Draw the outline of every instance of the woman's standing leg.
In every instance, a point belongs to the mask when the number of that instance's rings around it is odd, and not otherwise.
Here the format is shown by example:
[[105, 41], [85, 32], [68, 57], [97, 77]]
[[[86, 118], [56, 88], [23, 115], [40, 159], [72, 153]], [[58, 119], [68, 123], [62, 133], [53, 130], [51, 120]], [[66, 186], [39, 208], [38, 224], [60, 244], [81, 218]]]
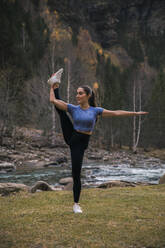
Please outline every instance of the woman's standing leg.
[[74, 132], [74, 133], [71, 140], [70, 146], [71, 152], [72, 168], [73, 186], [73, 191], [74, 201], [75, 203], [73, 207], [73, 211], [76, 213], [82, 213], [82, 211], [79, 205], [78, 204], [80, 198], [81, 188], [81, 171], [84, 154], [85, 150], [88, 146], [88, 144], [90, 136], [89, 135], [81, 134], [83, 133]]
[[77, 203], [79, 202], [81, 190], [81, 171], [83, 159], [84, 153], [84, 149], [78, 146], [71, 146], [71, 152], [72, 168], [73, 186], [73, 190], [74, 202]]

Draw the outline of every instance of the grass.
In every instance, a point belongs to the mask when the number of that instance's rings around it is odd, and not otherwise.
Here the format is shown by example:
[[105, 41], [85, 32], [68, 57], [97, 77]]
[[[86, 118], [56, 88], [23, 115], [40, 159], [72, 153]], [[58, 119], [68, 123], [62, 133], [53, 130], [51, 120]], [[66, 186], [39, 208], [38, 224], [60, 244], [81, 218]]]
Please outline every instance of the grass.
[[82, 248], [100, 248], [104, 247], [117, 248], [165, 248], [165, 185], [156, 185], [154, 186], [146, 186], [133, 188], [129, 187], [125, 188], [97, 189], [83, 189], [81, 196], [81, 205], [84, 211], [83, 214], [74, 214], [72, 211], [72, 192], [65, 191], [51, 192], [41, 192], [33, 194], [27, 193], [20, 193], [7, 197], [0, 197], [0, 248], [61, 248], [65, 247]]

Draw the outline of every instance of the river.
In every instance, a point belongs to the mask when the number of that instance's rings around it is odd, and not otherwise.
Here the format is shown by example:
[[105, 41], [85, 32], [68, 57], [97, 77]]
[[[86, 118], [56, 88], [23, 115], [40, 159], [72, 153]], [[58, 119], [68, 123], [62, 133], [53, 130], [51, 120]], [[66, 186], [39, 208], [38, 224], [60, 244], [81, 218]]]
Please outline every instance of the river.
[[[104, 182], [112, 180], [121, 180], [131, 182], [141, 182], [148, 183], [157, 184], [160, 178], [165, 172], [165, 162], [162, 162], [158, 159], [145, 159], [144, 161], [140, 161], [135, 165], [131, 165], [133, 164], [127, 162], [125, 163], [121, 163], [113, 164], [109, 162], [95, 162], [83, 164], [82, 175], [82, 182], [84, 186], [89, 187], [94, 187]], [[37, 181], [42, 180], [47, 182], [52, 185], [57, 186], [59, 185], [58, 181], [62, 178], [69, 177], [71, 176], [71, 165], [65, 166], [60, 166], [54, 165], [54, 166], [46, 168], [37, 169], [33, 167], [23, 167], [20, 169], [13, 172], [8, 173], [0, 174], [0, 182], [2, 183], [6, 182], [23, 183], [30, 186], [34, 185]]]

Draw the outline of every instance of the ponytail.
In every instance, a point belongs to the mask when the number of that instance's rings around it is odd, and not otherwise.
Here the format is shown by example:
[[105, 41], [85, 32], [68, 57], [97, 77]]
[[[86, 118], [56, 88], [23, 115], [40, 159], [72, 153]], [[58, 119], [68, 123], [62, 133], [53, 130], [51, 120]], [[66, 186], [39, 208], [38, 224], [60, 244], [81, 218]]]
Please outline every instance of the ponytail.
[[92, 93], [91, 96], [88, 101], [90, 106], [96, 107], [96, 104], [95, 95], [92, 89]]

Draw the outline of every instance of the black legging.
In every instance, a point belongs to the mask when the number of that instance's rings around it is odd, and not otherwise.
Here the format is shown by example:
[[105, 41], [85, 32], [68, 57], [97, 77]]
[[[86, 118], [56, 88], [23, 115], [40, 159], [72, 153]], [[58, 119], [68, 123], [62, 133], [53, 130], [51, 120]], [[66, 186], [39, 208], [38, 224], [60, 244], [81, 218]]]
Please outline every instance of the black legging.
[[[61, 126], [65, 142], [69, 145], [71, 153], [72, 169], [73, 184], [73, 188], [74, 202], [78, 203], [80, 197], [81, 187], [81, 172], [82, 164], [84, 153], [85, 150], [88, 146], [90, 135], [85, 134], [77, 132], [78, 131], [74, 130], [73, 125], [69, 117], [66, 112], [61, 110], [56, 107], [56, 109], [60, 117]], [[59, 89], [57, 87], [54, 91], [54, 92], [56, 99], [60, 99], [59, 93]]]

